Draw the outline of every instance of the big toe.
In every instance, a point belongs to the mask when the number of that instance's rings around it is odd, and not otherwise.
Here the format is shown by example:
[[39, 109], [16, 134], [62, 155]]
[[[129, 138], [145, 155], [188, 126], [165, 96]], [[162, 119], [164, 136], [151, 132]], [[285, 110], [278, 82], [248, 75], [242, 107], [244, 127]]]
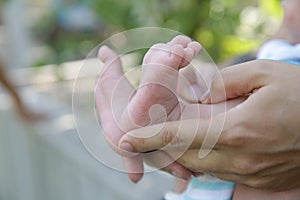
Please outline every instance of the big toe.
[[194, 56], [198, 54], [200, 51], [202, 47], [199, 42], [193, 41], [194, 42], [190, 42], [187, 47], [193, 50], [194, 54]]
[[167, 66], [173, 68], [178, 69], [183, 58], [184, 54], [183, 46], [182, 45], [162, 44], [157, 44], [150, 48], [146, 55], [144, 59], [143, 64], [155, 64]]
[[123, 74], [122, 69], [122, 65], [120, 60], [118, 56], [113, 50], [106, 46], [102, 46], [99, 50], [98, 53], [98, 57], [100, 61], [104, 63], [104, 67], [101, 72], [101, 77], [108, 75], [111, 76], [117, 76], [120, 78]]
[[105, 63], [112, 60], [117, 58], [118, 57], [114, 51], [107, 46], [104, 46], [100, 47], [100, 48], [98, 52], [98, 57], [101, 61]]

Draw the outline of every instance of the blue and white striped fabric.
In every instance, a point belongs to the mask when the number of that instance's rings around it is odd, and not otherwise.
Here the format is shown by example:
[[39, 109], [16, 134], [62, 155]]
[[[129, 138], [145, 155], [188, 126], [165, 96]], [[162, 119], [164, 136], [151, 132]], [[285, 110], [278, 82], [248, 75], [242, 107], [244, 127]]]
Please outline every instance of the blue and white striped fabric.
[[298, 44], [289, 44], [288, 42], [281, 40], [275, 39], [277, 40], [271, 40], [265, 43], [260, 49], [257, 55], [258, 60], [259, 59], [268, 59], [281, 61], [297, 65], [300, 65], [300, 43]]
[[231, 200], [235, 185], [235, 183], [231, 182], [224, 181], [212, 176], [205, 174], [205, 175], [198, 178], [194, 177], [191, 180], [185, 192], [181, 195], [180, 200]]

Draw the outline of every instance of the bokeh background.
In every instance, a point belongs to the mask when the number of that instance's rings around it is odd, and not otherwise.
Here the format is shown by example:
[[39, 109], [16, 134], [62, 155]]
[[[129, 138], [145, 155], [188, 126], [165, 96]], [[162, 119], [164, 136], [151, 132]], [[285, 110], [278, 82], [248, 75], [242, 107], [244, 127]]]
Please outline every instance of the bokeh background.
[[[114, 34], [126, 30], [139, 27], [163, 27], [178, 31], [200, 42], [216, 63], [229, 63], [243, 55], [254, 55], [259, 46], [276, 32], [282, 17], [282, 12], [279, 0], [154, 0], [14, 0], [0, 0], [0, 73], [9, 83], [2, 80], [0, 88], [0, 200], [42, 200], [121, 199], [161, 199], [165, 193], [173, 189], [173, 177], [159, 172], [146, 174], [143, 180], [137, 185], [130, 183], [125, 174], [114, 170], [96, 161], [84, 148], [78, 136], [72, 110], [72, 93], [83, 97], [77, 106], [82, 107], [81, 124], [88, 131], [100, 131], [100, 127], [92, 123], [96, 115], [85, 112], [85, 105], [93, 104], [93, 89], [87, 86], [93, 84], [99, 71], [92, 69], [83, 76], [77, 76], [83, 61], [92, 49], [104, 40]], [[75, 78], [80, 87], [73, 91], [73, 86]], [[107, 156], [117, 156], [107, 150]], [[108, 150], [104, 141], [99, 141]], [[97, 61], [92, 61], [97, 65], [102, 65]], [[30, 117], [33, 112], [34, 118]]]
[[[23, 65], [30, 66], [39, 66], [51, 63], [57, 64], [68, 61], [82, 59], [86, 56], [89, 51], [104, 39], [117, 32], [138, 27], [151, 26], [169, 28], [181, 32], [200, 42], [210, 54], [217, 63], [237, 55], [256, 50], [262, 42], [275, 32], [282, 16], [279, 0], [270, 0], [266, 1], [252, 0], [239, 1], [235, 0], [187, 0], [183, 1], [163, 0], [128, 0], [124, 1], [110, 0], [1, 0], [2, 25], [1, 34], [7, 34], [1, 42], [1, 47], [8, 41], [13, 47], [17, 42], [26, 43], [25, 49], [27, 54]], [[7, 30], [3, 30], [3, 25], [14, 23]], [[19, 41], [15, 36], [23, 37], [19, 40], [30, 40], [28, 41]], [[18, 35], [12, 31], [22, 31]]]

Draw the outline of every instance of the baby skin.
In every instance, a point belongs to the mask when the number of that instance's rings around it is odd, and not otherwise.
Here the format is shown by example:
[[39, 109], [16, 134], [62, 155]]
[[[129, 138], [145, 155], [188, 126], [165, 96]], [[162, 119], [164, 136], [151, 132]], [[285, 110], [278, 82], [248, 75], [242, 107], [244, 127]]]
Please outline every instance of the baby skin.
[[161, 123], [167, 121], [179, 120], [183, 113], [181, 112], [183, 108], [178, 99], [176, 93], [179, 74], [179, 69], [184, 67], [191, 62], [192, 58], [199, 53], [201, 47], [199, 43], [191, 41], [189, 38], [182, 36], [178, 36], [166, 44], [160, 43], [151, 47], [144, 57], [142, 67], [142, 73], [139, 87], [134, 96], [129, 103], [122, 116], [122, 127], [127, 131], [141, 127]]
[[[157, 123], [168, 120], [186, 119], [209, 115], [212, 105], [192, 104], [188, 104], [180, 106], [176, 97], [173, 93], [176, 89], [178, 74], [178, 70], [189, 63], [194, 56], [200, 51], [200, 45], [186, 37], [178, 36], [167, 44], [161, 44], [153, 46], [146, 55], [143, 64], [141, 85], [139, 89], [133, 97], [134, 89], [128, 80], [124, 79], [121, 62], [117, 55], [111, 49], [106, 46], [102, 46], [99, 50], [98, 57], [104, 64], [104, 68], [101, 73], [98, 80], [96, 90], [96, 102], [99, 115], [104, 134], [112, 148], [119, 154], [123, 156], [124, 167], [130, 179], [134, 182], [138, 182], [143, 177], [143, 164], [141, 155], [129, 156], [118, 148], [118, 143], [121, 137], [128, 131], [140, 127], [138, 126]], [[147, 155], [155, 159], [151, 159], [151, 164], [183, 179], [187, 180], [191, 177], [192, 172], [176, 162], [169, 155], [162, 151], [158, 151], [153, 155]], [[215, 106], [220, 108], [215, 110], [224, 111], [225, 106], [220, 104]], [[118, 103], [112, 106], [113, 99], [117, 99]], [[114, 88], [119, 85], [123, 86], [117, 90]], [[191, 70], [186, 76], [190, 78]], [[153, 112], [157, 107], [159, 112]], [[196, 81], [191, 81], [194, 86]], [[154, 59], [157, 55], [159, 59]], [[162, 106], [152, 106], [156, 104]], [[149, 109], [152, 114], [149, 115]], [[160, 69], [163, 65], [163, 70]], [[151, 107], [155, 109], [150, 110]]]
[[[185, 75], [180, 76], [179, 70], [187, 65], [199, 52], [201, 48], [200, 44], [192, 41], [188, 37], [178, 36], [166, 44], [157, 44], [150, 48], [144, 58], [142, 68], [142, 74], [139, 88], [128, 104], [122, 113], [123, 114], [118, 125], [122, 127], [109, 127], [110, 130], [104, 131], [114, 149], [118, 152], [114, 147], [116, 146], [120, 137], [127, 131], [143, 126], [169, 121], [183, 119], [188, 119], [198, 117], [210, 117], [212, 109], [215, 112], [225, 112], [225, 103], [215, 105], [191, 104], [184, 104], [178, 101], [176, 95], [176, 91], [179, 78], [193, 82], [193, 80], [188, 80], [190, 76], [184, 77]], [[113, 78], [121, 79], [122, 74], [121, 63], [116, 54], [106, 46], [99, 49], [99, 59], [109, 68], [105, 70], [104, 76], [110, 79], [108, 82], [102, 81], [102, 87], [107, 88], [107, 91], [113, 91]], [[191, 172], [180, 165], [162, 151], [156, 154], [164, 154], [155, 156], [164, 163], [172, 163], [171, 166], [163, 166], [168, 171], [173, 171], [173, 174], [181, 174], [181, 178], [189, 179]], [[134, 181], [140, 178], [142, 172], [141, 157], [132, 157], [130, 158], [124, 158], [124, 163], [125, 167], [129, 172], [129, 177]], [[98, 95], [96, 94], [101, 123], [105, 128], [107, 124], [113, 124], [104, 121], [109, 117], [103, 115], [103, 103], [99, 103], [102, 99], [98, 91]], [[227, 108], [237, 105], [242, 100], [237, 100], [227, 103]], [[158, 166], [162, 164], [155, 163], [156, 159], [152, 159], [151, 164]], [[185, 74], [190, 75], [195, 72], [192, 70]], [[127, 82], [124, 87], [125, 91], [129, 87]], [[191, 96], [196, 95], [202, 96], [196, 91]], [[127, 93], [133, 93], [129, 89]], [[196, 90], [198, 87], [192, 87]]]
[[[224, 104], [214, 105], [188, 104], [182, 104], [176, 97], [176, 92], [178, 81], [180, 75], [179, 70], [187, 65], [200, 50], [200, 45], [183, 36], [176, 36], [173, 40], [166, 44], [157, 44], [150, 48], [144, 58], [142, 68], [142, 74], [139, 88], [128, 103], [121, 115], [120, 123], [122, 132], [126, 132], [139, 127], [168, 121], [198, 117], [209, 117], [211, 110], [210, 106], [215, 106], [219, 112], [224, 112]], [[117, 60], [113, 64], [117, 66], [118, 70], [113, 70], [109, 73], [116, 75], [117, 73], [121, 74], [121, 64], [114, 52], [105, 46], [99, 50], [99, 57], [102, 62], [107, 63], [113, 59]], [[141, 173], [141, 158], [133, 157], [125, 162], [130, 172], [136, 170]], [[251, 190], [239, 185], [234, 199], [243, 199], [245, 198], [239, 190], [244, 191]], [[259, 191], [255, 197], [257, 199], [271, 195], [269, 192]], [[153, 159], [157, 158], [170, 161], [170, 157], [159, 151], [157, 152], [163, 155], [156, 155]], [[241, 103], [240, 99], [227, 104], [227, 109]], [[178, 164], [174, 167], [178, 170], [187, 170]], [[108, 134], [117, 134], [115, 131]], [[115, 136], [115, 138], [120, 138], [120, 136]], [[185, 172], [188, 176], [188, 171]]]
[[[105, 46], [99, 48], [99, 58], [105, 65], [105, 69], [100, 76], [98, 85], [101, 90], [96, 90], [97, 106], [99, 110], [100, 119], [104, 130], [105, 135], [114, 150], [120, 154], [125, 153], [120, 151], [116, 148], [118, 145], [118, 141], [123, 134], [130, 130], [135, 129], [141, 126], [158, 123], [162, 121], [179, 119], [180, 116], [178, 102], [173, 93], [176, 89], [177, 82], [176, 79], [179, 68], [187, 65], [190, 61], [200, 50], [200, 45], [185, 37], [179, 37], [174, 39], [168, 44], [158, 44], [153, 46], [146, 55], [143, 62], [141, 83], [139, 88], [133, 97], [129, 97], [133, 93], [133, 89], [129, 82], [122, 77], [121, 63], [118, 57], [112, 50]], [[192, 172], [176, 162], [168, 155], [162, 151], [158, 151], [147, 157], [155, 157], [151, 163], [157, 167], [162, 166], [166, 171], [170, 171], [174, 174], [180, 174], [180, 178], [189, 179]], [[116, 95], [126, 99], [124, 108], [114, 110], [121, 110], [123, 112], [113, 113], [116, 116], [121, 116], [117, 125], [113, 120], [107, 120], [113, 117], [103, 114], [106, 113], [112, 116], [113, 108], [106, 109], [112, 105], [107, 100], [102, 93], [107, 91], [110, 100], [114, 99], [111, 93], [117, 81], [122, 79], [122, 86], [120, 92], [124, 94]], [[134, 156], [131, 155], [124, 159], [124, 165], [131, 181], [137, 182], [141, 178], [143, 171], [142, 159], [140, 155]], [[159, 112], [153, 112], [153, 104], [162, 105], [164, 110], [159, 109]], [[153, 115], [149, 116], [150, 109]], [[160, 95], [166, 92], [166, 95]]]

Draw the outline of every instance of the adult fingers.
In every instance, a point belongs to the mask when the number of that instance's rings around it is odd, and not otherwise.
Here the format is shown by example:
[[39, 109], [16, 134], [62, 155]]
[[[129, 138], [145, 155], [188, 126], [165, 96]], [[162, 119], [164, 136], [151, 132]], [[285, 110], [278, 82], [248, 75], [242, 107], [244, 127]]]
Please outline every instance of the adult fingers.
[[199, 118], [187, 120], [170, 122], [149, 126], [134, 130], [129, 132], [120, 139], [119, 146], [122, 149], [131, 152], [145, 152], [163, 148], [168, 149], [175, 149], [179, 150], [192, 149], [197, 149], [201, 148], [210, 150], [226, 143], [226, 133], [238, 120], [241, 116], [240, 109], [233, 108], [227, 112], [219, 114], [211, 119], [199, 119]]
[[209, 173], [231, 173], [232, 164], [230, 161], [230, 157], [226, 155], [226, 152], [222, 152], [218, 150], [211, 150], [209, 154], [202, 158], [199, 158], [199, 149], [191, 149], [193, 150], [181, 151], [172, 151], [174, 150], [167, 151], [170, 156], [179, 163], [188, 168], [194, 171], [204, 172]]
[[268, 83], [269, 70], [268, 69], [272, 62], [264, 60], [257, 60], [237, 65], [223, 69], [220, 73], [216, 73], [216, 74], [211, 85], [210, 95], [207, 99], [202, 102], [206, 103], [214, 103], [219, 102], [238, 97], [245, 96], [262, 87]]
[[175, 176], [176, 177], [186, 180], [189, 180], [192, 174], [192, 172], [188, 169], [182, 165], [176, 162], [169, 154], [164, 151], [158, 150], [160, 151], [156, 151], [144, 154], [144, 159], [147, 164], [160, 170], [166, 171], [167, 172]]
[[[195, 119], [192, 120], [178, 121], [170, 122], [144, 127], [129, 132], [121, 138], [119, 143], [119, 147], [124, 150], [134, 152], [146, 152], [150, 151], [165, 148], [167, 145], [169, 148], [174, 147], [181, 149], [187, 148], [194, 141], [194, 146], [201, 145], [204, 136], [204, 132], [198, 134], [197, 138], [196, 136], [197, 124], [199, 124], [199, 120]], [[203, 136], [201, 139], [199, 135]]]
[[237, 106], [242, 103], [247, 99], [242, 97], [240, 98], [238, 98], [226, 101], [227, 102], [222, 102], [215, 104], [189, 104], [184, 106], [184, 109], [182, 109], [181, 118], [181, 120], [191, 119], [198, 118], [209, 118], [218, 114], [223, 113]]

